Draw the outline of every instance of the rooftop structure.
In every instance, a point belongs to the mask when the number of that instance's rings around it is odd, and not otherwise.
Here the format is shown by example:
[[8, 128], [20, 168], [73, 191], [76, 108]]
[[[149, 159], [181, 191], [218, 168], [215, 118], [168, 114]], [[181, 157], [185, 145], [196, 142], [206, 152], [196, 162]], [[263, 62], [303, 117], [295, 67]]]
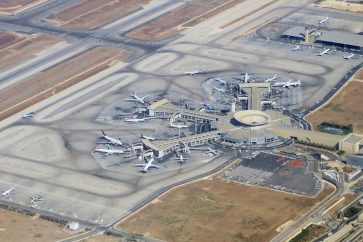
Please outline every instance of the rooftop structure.
[[339, 149], [346, 152], [347, 153], [351, 154], [355, 154], [359, 152], [359, 151], [363, 146], [363, 136], [351, 133], [352, 134], [349, 134], [345, 137], [339, 142]]
[[152, 149], [155, 156], [159, 158], [172, 152], [177, 150], [182, 146], [187, 149], [190, 146], [202, 145], [209, 141], [218, 139], [220, 134], [219, 132], [214, 131], [212, 132], [208, 132], [199, 134], [189, 135], [190, 136], [169, 140], [152, 141], [147, 139], [142, 139], [142, 141], [146, 149]]
[[281, 137], [288, 138], [292, 137], [300, 141], [308, 143], [315, 144], [325, 145], [333, 148], [337, 146], [337, 145], [344, 137], [345, 136], [322, 132], [309, 130], [305, 130], [280, 126], [272, 126], [272, 132], [276, 134]]
[[191, 121], [197, 120], [205, 122], [219, 121], [218, 120], [220, 116], [211, 113], [201, 112], [195, 110], [185, 109], [181, 107], [179, 107], [171, 103], [170, 100], [164, 99], [161, 100], [156, 102], [148, 106], [148, 111], [150, 116], [166, 116], [171, 117], [177, 115], [175, 114], [179, 114], [181, 118], [184, 118]]
[[[338, 31], [319, 30], [320, 34], [316, 38], [315, 42], [349, 48], [356, 49], [363, 51], [363, 35], [353, 34], [354, 33], [349, 33]], [[295, 38], [303, 40], [305, 39], [305, 28], [301, 26], [295, 26], [285, 31], [282, 35], [282, 37]], [[310, 29], [310, 33], [311, 33], [315, 30], [311, 31]]]
[[264, 93], [269, 90], [270, 86], [270, 83], [241, 83], [240, 85], [239, 83], [239, 88], [248, 95], [248, 109], [251, 110], [261, 110], [261, 101]]
[[271, 118], [267, 113], [261, 111], [255, 110], [248, 110], [246, 111], [240, 111], [236, 113], [235, 112], [234, 118], [239, 122], [242, 124], [249, 126], [259, 126], [264, 125], [270, 122]]

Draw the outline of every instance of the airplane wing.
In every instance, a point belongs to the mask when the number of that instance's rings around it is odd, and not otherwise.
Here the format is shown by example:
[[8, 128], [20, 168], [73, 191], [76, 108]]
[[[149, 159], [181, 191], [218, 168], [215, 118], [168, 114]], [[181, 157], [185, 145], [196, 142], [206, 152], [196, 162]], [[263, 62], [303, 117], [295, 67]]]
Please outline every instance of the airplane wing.
[[151, 168], [155, 168], [159, 169], [160, 167], [160, 166], [152, 164], [153, 165], [150, 165]]
[[145, 164], [135, 164], [132, 166], [137, 167], [145, 167], [147, 165]]

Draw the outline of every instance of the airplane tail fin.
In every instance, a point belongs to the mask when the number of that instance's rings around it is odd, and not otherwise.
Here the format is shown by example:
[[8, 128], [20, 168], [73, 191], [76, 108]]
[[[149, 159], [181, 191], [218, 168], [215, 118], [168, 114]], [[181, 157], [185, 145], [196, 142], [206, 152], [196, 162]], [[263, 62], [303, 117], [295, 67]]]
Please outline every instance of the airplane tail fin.
[[105, 133], [102, 129], [102, 133], [105, 137], [107, 135]]

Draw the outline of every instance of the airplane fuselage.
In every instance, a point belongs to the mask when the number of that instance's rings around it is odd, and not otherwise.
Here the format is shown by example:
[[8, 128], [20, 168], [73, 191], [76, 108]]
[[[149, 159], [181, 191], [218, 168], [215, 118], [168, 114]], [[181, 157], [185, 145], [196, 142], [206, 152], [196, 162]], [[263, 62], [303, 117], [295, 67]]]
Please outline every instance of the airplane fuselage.
[[125, 152], [121, 150], [116, 150], [104, 149], [95, 149], [95, 152], [110, 154], [122, 154]]

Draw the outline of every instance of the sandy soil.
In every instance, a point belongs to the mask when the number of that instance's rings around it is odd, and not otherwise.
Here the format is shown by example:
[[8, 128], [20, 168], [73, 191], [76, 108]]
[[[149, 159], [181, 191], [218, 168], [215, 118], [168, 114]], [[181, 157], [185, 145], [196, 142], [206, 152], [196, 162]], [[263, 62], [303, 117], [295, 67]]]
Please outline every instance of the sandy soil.
[[358, 104], [363, 103], [363, 96], [361, 91], [363, 90], [363, 68], [360, 71], [356, 73], [346, 87], [345, 87], [327, 104], [312, 114], [307, 116], [306, 119], [314, 125], [314, 127], [325, 121], [328, 122], [334, 122], [334, 123], [347, 125], [352, 124], [353, 126], [353, 131], [356, 133], [363, 134], [363, 106]]
[[29, 216], [4, 209], [0, 208], [0, 241], [30, 241], [43, 242], [54, 241], [66, 238], [71, 236], [71, 235], [63, 231], [61, 226], [56, 223], [41, 219], [34, 219]]
[[82, 0], [79, 4], [70, 7], [59, 12], [54, 15], [54, 19], [50, 20], [49, 21], [58, 25], [62, 25], [63, 27], [81, 29], [91, 29], [96, 28], [105, 24], [126, 16], [134, 12], [141, 10], [143, 5], [147, 4], [152, 0], [135, 0], [131, 1], [127, 0]]
[[35, 5], [42, 2], [44, 2], [47, 0], [1, 0], [0, 3], [0, 14], [10, 14], [10, 13], [18, 11], [24, 8], [31, 7], [29, 6]]
[[23, 35], [12, 33], [0, 32], [0, 49], [3, 49], [8, 47], [12, 45], [25, 39], [25, 36]]
[[43, 34], [32, 36], [23, 35], [12, 33], [8, 33], [0, 32], [0, 70], [3, 70], [19, 64], [34, 57], [38, 53], [62, 41], [62, 39], [47, 35]]
[[195, 0], [178, 8], [160, 16], [136, 29], [128, 33], [127, 36], [131, 38], [145, 40], [161, 40], [172, 36], [177, 34], [183, 30], [184, 28], [193, 26], [201, 22], [214, 16], [215, 15], [244, 1], [245, 0], [232, 0], [228, 1], [222, 0]]
[[33, 76], [30, 78], [19, 82], [4, 89], [0, 90], [0, 119], [3, 119], [26, 108], [27, 107], [71, 86], [110, 67], [111, 66], [124, 60], [132, 54], [131, 52], [125, 50], [112, 48], [98, 47], [79, 55], [57, 65]]
[[345, 206], [347, 205], [355, 199], [357, 198], [357, 195], [355, 194], [347, 194], [343, 196], [344, 198], [343, 200], [339, 202], [329, 209], [326, 213], [331, 217], [335, 217], [337, 214], [337, 212]]
[[363, 3], [355, 3], [339, 0], [324, 0], [317, 4], [315, 4], [315, 6], [329, 8], [347, 11], [354, 12], [363, 12]]
[[275, 191], [268, 189], [243, 185], [214, 178], [186, 185], [170, 192], [145, 208], [119, 225], [118, 229], [125, 230], [168, 241], [267, 241], [277, 234], [276, 229], [287, 221], [296, 219], [324, 197], [333, 192], [333, 187], [326, 188], [316, 198], [312, 199]]
[[113, 237], [114, 236], [100, 235], [96, 235], [96, 236], [83, 240], [80, 241], [83, 242], [121, 242], [122, 240], [121, 238]]

